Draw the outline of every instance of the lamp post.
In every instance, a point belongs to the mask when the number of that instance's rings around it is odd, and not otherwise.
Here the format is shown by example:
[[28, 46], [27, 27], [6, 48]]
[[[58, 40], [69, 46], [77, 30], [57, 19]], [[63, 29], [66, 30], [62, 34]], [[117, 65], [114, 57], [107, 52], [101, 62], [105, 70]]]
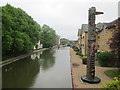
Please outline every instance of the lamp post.
[[88, 27], [88, 54], [87, 67], [87, 71], [86, 75], [81, 77], [81, 78], [84, 82], [93, 83], [99, 83], [100, 81], [100, 77], [99, 79], [96, 75], [95, 77], [95, 62], [94, 57], [95, 59], [95, 47], [96, 37], [95, 32], [96, 28], [95, 21], [95, 15], [103, 14], [103, 12], [96, 12], [96, 8], [95, 7], [91, 7], [90, 9], [89, 7], [89, 12]]

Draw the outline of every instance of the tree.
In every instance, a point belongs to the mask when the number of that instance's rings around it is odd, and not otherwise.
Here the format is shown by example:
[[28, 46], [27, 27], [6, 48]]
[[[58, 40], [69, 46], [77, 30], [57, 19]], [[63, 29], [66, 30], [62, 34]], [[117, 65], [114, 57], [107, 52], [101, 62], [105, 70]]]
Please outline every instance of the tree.
[[2, 6], [2, 43], [3, 49], [2, 47], [3, 56], [8, 54], [11, 55], [28, 52], [32, 50], [34, 45], [40, 40], [40, 36], [41, 28], [39, 24], [35, 21], [34, 21], [32, 17], [27, 14], [26, 12], [19, 8], [16, 8], [12, 6], [9, 4], [5, 5], [7, 6]]
[[14, 53], [21, 52], [26, 52], [32, 49], [33, 46], [31, 45], [33, 45], [31, 41], [30, 40], [29, 36], [25, 33], [17, 31], [13, 31], [15, 32], [12, 32], [12, 36], [14, 39], [13, 43], [14, 43], [12, 46], [12, 51], [10, 52]]
[[109, 45], [113, 52], [115, 56], [115, 61], [113, 62], [116, 62], [120, 68], [120, 18], [118, 18], [116, 26], [116, 29], [113, 35], [113, 37], [112, 37]]
[[68, 44], [69, 42], [66, 40], [61, 40], [61, 44], [64, 45]]
[[41, 43], [42, 43], [44, 48], [50, 48], [48, 47], [52, 46], [56, 44], [56, 34], [55, 30], [51, 28], [47, 25], [43, 25], [42, 27], [41, 36]]

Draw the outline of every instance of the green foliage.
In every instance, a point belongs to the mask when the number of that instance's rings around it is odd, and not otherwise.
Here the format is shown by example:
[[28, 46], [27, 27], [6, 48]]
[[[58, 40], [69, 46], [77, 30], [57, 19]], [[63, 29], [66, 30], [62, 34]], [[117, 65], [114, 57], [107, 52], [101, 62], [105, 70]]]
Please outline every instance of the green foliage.
[[65, 45], [69, 43], [68, 42], [67, 40], [62, 40], [61, 43], [61, 45]]
[[81, 51], [77, 51], [76, 54], [77, 55], [78, 55], [82, 57], [85, 56], [79, 52]]
[[78, 47], [75, 47], [74, 45], [73, 50], [77, 52], [79, 51]]
[[73, 41], [69, 41], [70, 44], [75, 45], [75, 42]]
[[114, 62], [116, 62], [117, 66], [120, 67], [120, 19], [119, 17], [116, 21], [116, 25], [115, 30], [113, 33], [113, 35], [110, 41], [109, 40], [109, 45], [111, 49], [114, 54], [115, 57]]
[[112, 53], [110, 52], [100, 52], [98, 55], [99, 64], [102, 66], [112, 66], [111, 59], [113, 58], [111, 57]]
[[88, 60], [87, 56], [83, 56], [82, 59], [83, 64], [87, 64], [87, 58]]
[[73, 48], [72, 46], [73, 50], [77, 53], [75, 54], [78, 55], [82, 57], [83, 57], [83, 54], [81, 54], [78, 48], [78, 47], [73, 46]]
[[106, 73], [105, 74], [108, 76], [113, 78], [119, 76], [120, 72], [117, 71], [119, 70], [108, 70], [104, 72]]
[[2, 47], [3, 47], [2, 49], [3, 55], [12, 54], [14, 55], [15, 54], [26, 52], [27, 52], [33, 49], [33, 46], [37, 43], [40, 38], [40, 33], [41, 29], [39, 24], [33, 20], [33, 18], [29, 16], [26, 12], [19, 8], [15, 8], [9, 4], [6, 4], [8, 5], [2, 7]]
[[84, 55], [82, 54], [80, 54], [81, 59]]
[[25, 52], [29, 50], [32, 50], [32, 46], [33, 48], [32, 43], [30, 40], [29, 36], [25, 33], [17, 31], [15, 31], [12, 33], [14, 40], [14, 45], [11, 47], [15, 49], [11, 49], [15, 51], [12, 52], [22, 52], [20, 51]]
[[106, 89], [103, 90], [120, 90], [120, 77], [116, 77], [113, 79], [116, 79], [110, 82], [108, 82], [104, 85], [102, 86]]
[[100, 53], [101, 52], [97, 52], [95, 56], [95, 60], [98, 60], [98, 56]]
[[81, 54], [78, 50], [76, 53], [76, 55], [80, 55]]
[[51, 28], [47, 25], [43, 25], [42, 27], [41, 36], [41, 43], [42, 43], [44, 48], [50, 48], [48, 47], [52, 46], [56, 44], [56, 34], [55, 30]]

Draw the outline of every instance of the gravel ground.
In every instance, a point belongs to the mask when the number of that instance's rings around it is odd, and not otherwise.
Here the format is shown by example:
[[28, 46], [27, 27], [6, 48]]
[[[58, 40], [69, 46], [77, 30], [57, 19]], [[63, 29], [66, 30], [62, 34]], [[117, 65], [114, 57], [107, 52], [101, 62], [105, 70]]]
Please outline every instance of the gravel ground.
[[113, 79], [107, 76], [106, 76], [104, 72], [107, 70], [117, 69], [115, 68], [111, 68], [105, 67], [95, 66], [96, 70], [95, 68], [96, 73], [95, 73], [97, 77], [99, 77], [101, 80], [101, 82], [97, 84], [92, 84], [86, 83], [81, 80], [81, 76], [87, 75], [86, 74], [86, 65], [82, 64], [82, 61], [78, 55], [75, 55], [77, 54], [73, 51], [74, 50], [70, 48], [71, 62], [72, 75], [73, 83], [73, 88], [103, 88], [103, 83], [104, 85], [106, 81], [112, 81]]

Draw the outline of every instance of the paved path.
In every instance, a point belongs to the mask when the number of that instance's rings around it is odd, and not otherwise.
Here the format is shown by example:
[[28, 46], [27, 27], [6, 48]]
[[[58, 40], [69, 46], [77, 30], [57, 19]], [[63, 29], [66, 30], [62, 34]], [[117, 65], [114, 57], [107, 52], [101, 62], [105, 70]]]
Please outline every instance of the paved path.
[[[113, 78], [109, 78], [109, 77], [105, 75], [104, 71], [114, 69], [116, 68], [110, 68], [97, 66], [95, 67], [96, 69], [96, 76], [98, 76], [101, 80], [102, 81], [98, 84], [91, 84], [82, 82], [80, 78], [82, 78], [80, 77], [86, 75], [86, 65], [82, 64], [82, 59], [81, 61], [80, 56], [76, 55], [74, 51], [72, 51], [74, 50], [70, 48], [71, 61], [72, 72], [73, 84], [73, 88], [103, 88], [103, 83], [104, 85], [106, 80], [107, 80], [111, 81], [112, 79]], [[75, 63], [80, 65], [78, 66], [73, 66], [72, 64]]]

